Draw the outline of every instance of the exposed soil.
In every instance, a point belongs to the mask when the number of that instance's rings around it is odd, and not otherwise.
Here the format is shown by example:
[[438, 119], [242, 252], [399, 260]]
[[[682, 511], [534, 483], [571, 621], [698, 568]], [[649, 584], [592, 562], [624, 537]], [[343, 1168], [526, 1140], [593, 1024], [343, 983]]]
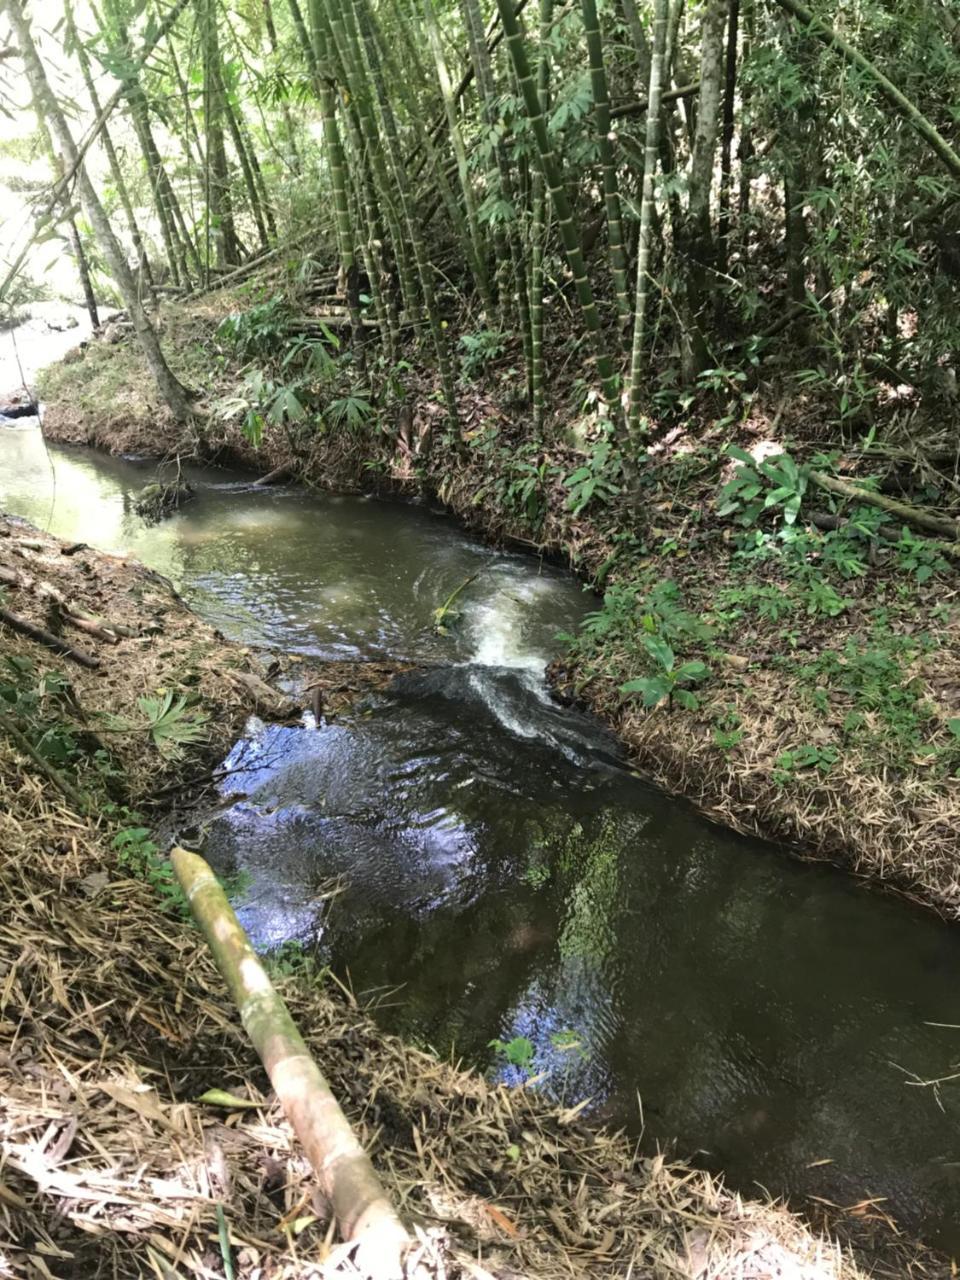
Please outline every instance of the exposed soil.
[[[139, 876], [133, 876], [115, 837], [162, 791], [184, 787], [224, 751], [253, 707], [294, 710], [269, 681], [278, 672], [189, 613], [162, 579], [129, 561], [63, 545], [16, 522], [0, 524], [0, 563], [52, 586], [78, 606], [127, 631], [114, 646], [83, 637], [102, 665], [91, 671], [4, 626], [0, 631], [3, 658], [29, 659], [31, 680], [53, 670], [70, 675], [70, 695], [56, 685], [59, 712], [95, 738], [105, 716], [133, 718], [137, 696], [162, 688], [195, 695], [194, 710], [206, 712], [205, 738], [170, 760], [142, 728], [105, 737], [109, 769], [94, 740], [81, 745], [69, 769], [92, 803], [81, 814], [31, 756], [0, 733], [0, 891], [5, 905], [0, 943], [0, 1277], [225, 1276], [224, 1231], [234, 1274], [244, 1280], [356, 1274], [347, 1252], [332, 1245], [327, 1209], [254, 1058], [199, 934]], [[418, 1229], [420, 1275], [440, 1277], [601, 1276], [846, 1278], [862, 1275], [850, 1259], [781, 1208], [730, 1196], [707, 1174], [639, 1156], [626, 1138], [582, 1126], [576, 1111], [548, 1110], [532, 1091], [497, 1087], [381, 1033], [345, 989], [307, 967], [282, 984], [300, 1026], [405, 1218]], [[335, 664], [308, 672], [302, 685], [325, 679], [330, 703], [390, 677], [386, 664]], [[881, 1220], [885, 1275], [935, 1275], [939, 1263], [893, 1247]], [[51, 624], [36, 589], [10, 589], [7, 605], [39, 624]], [[207, 1089], [227, 1090], [247, 1106], [198, 1103]]]

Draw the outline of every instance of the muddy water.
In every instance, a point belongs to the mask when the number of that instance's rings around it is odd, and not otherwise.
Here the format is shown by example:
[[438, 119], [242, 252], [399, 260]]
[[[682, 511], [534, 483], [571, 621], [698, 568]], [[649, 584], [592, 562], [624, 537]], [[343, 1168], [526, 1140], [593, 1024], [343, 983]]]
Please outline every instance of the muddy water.
[[[63, 534], [134, 554], [172, 578], [191, 602], [235, 638], [318, 654], [423, 658], [430, 669], [404, 678], [341, 723], [282, 728], [255, 723], [230, 757], [222, 811], [210, 827], [207, 852], [223, 871], [242, 872], [238, 910], [261, 946], [295, 938], [318, 944], [322, 958], [380, 1000], [379, 1016], [389, 1027], [511, 1077], [517, 1073], [488, 1043], [526, 1037], [544, 1088], [569, 1101], [589, 1098], [592, 1110], [722, 1170], [742, 1191], [823, 1197], [845, 1206], [873, 1196], [906, 1227], [949, 1249], [960, 1249], [960, 1098], [949, 1083], [938, 1099], [910, 1081], [948, 1074], [960, 1047], [960, 932], [827, 868], [807, 866], [711, 826], [628, 773], [608, 735], [594, 722], [551, 704], [541, 673], [557, 630], [573, 628], [589, 603], [570, 578], [527, 558], [484, 549], [427, 508], [252, 490], [242, 477], [198, 472], [198, 499], [160, 527], [148, 529], [132, 514], [132, 501], [151, 469], [82, 452], [44, 451], [35, 431], [0, 431], [0, 506]], [[463, 618], [449, 638], [433, 634], [432, 613], [459, 583], [481, 570], [462, 596]], [[346, 887], [331, 909], [318, 897], [334, 874]]]

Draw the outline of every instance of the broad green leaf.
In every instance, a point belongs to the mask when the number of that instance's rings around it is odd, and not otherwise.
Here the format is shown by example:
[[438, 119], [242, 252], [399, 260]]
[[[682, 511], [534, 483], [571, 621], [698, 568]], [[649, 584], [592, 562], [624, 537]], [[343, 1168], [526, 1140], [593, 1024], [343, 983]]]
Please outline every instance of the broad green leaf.
[[668, 672], [672, 670], [675, 660], [675, 655], [670, 645], [659, 636], [646, 635], [641, 638], [644, 646], [657, 663]]
[[752, 456], [741, 448], [732, 444], [727, 446], [726, 452], [735, 459], [751, 467], [754, 466], [754, 460]]

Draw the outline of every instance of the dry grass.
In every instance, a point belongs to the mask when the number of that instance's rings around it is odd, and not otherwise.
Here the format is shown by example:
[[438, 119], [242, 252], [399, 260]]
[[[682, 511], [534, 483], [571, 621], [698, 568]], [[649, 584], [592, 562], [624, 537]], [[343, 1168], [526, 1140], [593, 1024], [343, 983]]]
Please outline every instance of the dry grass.
[[[216, 1278], [227, 1274], [218, 1231], [224, 1222], [234, 1274], [242, 1280], [352, 1275], [350, 1256], [333, 1244], [326, 1206], [255, 1061], [198, 932], [160, 911], [150, 886], [125, 874], [104, 821], [77, 815], [7, 740], [0, 739], [0, 1245], [0, 1276], [81, 1280], [90, 1277]], [[547, 1109], [532, 1092], [506, 1089], [385, 1036], [341, 987], [302, 980], [288, 980], [284, 992], [319, 1061], [417, 1239], [419, 1275], [471, 1278], [607, 1276], [819, 1280], [853, 1280], [862, 1273], [837, 1249], [779, 1207], [740, 1200], [704, 1173], [640, 1156], [626, 1137], [586, 1128], [575, 1113]], [[86, 552], [64, 559], [51, 538], [29, 551], [31, 568], [105, 617], [150, 631], [122, 642], [102, 674], [76, 671], [75, 694], [87, 711], [120, 709], [143, 688], [174, 685], [186, 670], [208, 709], [221, 707], [207, 751], [220, 751], [246, 711], [245, 695], [224, 679], [224, 669], [257, 676], [253, 656], [224, 646], [210, 629], [189, 615], [155, 578], [127, 562]], [[144, 735], [125, 738], [122, 752], [129, 799], [138, 803], [171, 774]], [[255, 1106], [227, 1110], [196, 1101], [209, 1088], [225, 1089]], [[39, 665], [48, 656], [38, 647], [0, 631], [4, 651], [30, 652]], [[9, 560], [24, 530], [7, 525], [0, 556]], [[325, 671], [332, 697], [358, 674]]]

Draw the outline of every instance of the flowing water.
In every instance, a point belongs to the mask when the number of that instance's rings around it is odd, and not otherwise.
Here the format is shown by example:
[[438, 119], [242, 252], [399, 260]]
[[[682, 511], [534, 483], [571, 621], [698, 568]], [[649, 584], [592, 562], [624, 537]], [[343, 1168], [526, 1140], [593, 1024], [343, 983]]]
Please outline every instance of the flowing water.
[[[340, 723], [283, 727], [255, 723], [231, 754], [222, 811], [210, 828], [206, 852], [223, 872], [241, 873], [238, 910], [259, 945], [311, 940], [358, 991], [379, 993], [379, 1017], [388, 1027], [510, 1077], [518, 1073], [488, 1042], [528, 1039], [542, 1087], [570, 1102], [589, 1097], [592, 1111], [724, 1171], [736, 1187], [850, 1205], [872, 1196], [906, 1227], [949, 1249], [960, 1249], [960, 1112], [955, 1084], [935, 1093], [910, 1082], [949, 1074], [960, 1043], [960, 931], [827, 867], [806, 865], [711, 825], [629, 773], [612, 739], [596, 722], [551, 703], [541, 676], [558, 630], [571, 630], [591, 603], [570, 577], [531, 558], [486, 549], [425, 507], [252, 489], [248, 480], [219, 471], [195, 472], [199, 497], [162, 525], [146, 528], [131, 509], [152, 468], [81, 451], [45, 450], [35, 429], [0, 430], [0, 506], [65, 536], [132, 553], [171, 578], [191, 604], [236, 639], [322, 656], [415, 658], [426, 663]], [[433, 634], [433, 612], [460, 583], [479, 570], [460, 598], [463, 617], [447, 638]], [[321, 894], [335, 874], [346, 887], [330, 907]]]

